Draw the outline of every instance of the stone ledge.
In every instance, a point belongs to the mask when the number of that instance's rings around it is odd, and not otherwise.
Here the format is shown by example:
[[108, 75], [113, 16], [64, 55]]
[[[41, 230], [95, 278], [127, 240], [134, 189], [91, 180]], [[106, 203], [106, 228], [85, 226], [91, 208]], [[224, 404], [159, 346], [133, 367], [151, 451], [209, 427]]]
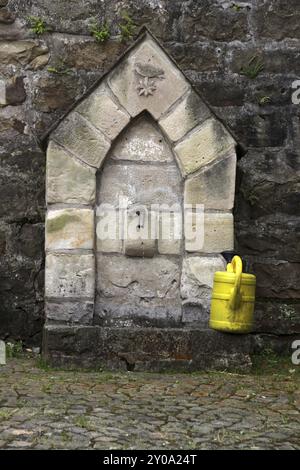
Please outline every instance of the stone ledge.
[[251, 350], [251, 337], [244, 335], [239, 336], [221, 333], [213, 330], [205, 329], [155, 328], [115, 328], [63, 326], [46, 325], [44, 329], [43, 354], [45, 360], [53, 366], [103, 367], [113, 369], [144, 371], [182, 370], [189, 371], [211, 369], [248, 370], [251, 366], [250, 354]]

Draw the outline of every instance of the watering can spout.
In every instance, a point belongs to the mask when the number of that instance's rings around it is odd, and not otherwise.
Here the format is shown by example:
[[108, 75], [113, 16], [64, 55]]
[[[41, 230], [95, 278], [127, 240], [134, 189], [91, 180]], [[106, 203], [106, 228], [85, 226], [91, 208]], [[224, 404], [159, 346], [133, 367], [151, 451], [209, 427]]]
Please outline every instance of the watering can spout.
[[256, 279], [254, 275], [242, 272], [243, 266], [240, 256], [234, 256], [231, 262], [227, 264], [227, 268], [226, 272], [216, 272], [214, 276], [214, 282], [212, 296], [210, 320], [209, 324], [212, 329], [234, 333], [246, 333], [251, 331], [253, 323], [253, 319]]

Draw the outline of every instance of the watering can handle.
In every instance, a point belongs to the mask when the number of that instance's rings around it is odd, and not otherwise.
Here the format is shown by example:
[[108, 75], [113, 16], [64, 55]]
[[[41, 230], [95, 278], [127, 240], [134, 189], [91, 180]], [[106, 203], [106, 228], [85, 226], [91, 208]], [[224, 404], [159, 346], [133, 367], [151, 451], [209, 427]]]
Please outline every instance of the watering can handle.
[[239, 306], [240, 300], [240, 290], [242, 274], [242, 261], [240, 257], [238, 256], [234, 256], [231, 262], [227, 264], [227, 272], [230, 272], [235, 274], [235, 281], [233, 289], [231, 291], [229, 302], [229, 306], [231, 310], [235, 310]]

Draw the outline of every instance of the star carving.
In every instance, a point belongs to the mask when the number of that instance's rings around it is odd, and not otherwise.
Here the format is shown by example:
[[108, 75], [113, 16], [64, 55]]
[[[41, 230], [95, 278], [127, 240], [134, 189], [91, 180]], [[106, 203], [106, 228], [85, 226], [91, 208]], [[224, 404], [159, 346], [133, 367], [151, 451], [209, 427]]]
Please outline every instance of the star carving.
[[156, 80], [163, 80], [165, 72], [161, 69], [152, 65], [148, 64], [137, 63], [135, 67], [135, 71], [139, 78], [138, 85], [137, 83], [136, 89], [139, 95], [144, 97], [152, 96], [157, 89]]
[[146, 77], [143, 79], [139, 80], [139, 82], [136, 88], [137, 89], [140, 96], [142, 95], [146, 96], [153, 95], [154, 92], [157, 88], [153, 80], [151, 80], [147, 77]]

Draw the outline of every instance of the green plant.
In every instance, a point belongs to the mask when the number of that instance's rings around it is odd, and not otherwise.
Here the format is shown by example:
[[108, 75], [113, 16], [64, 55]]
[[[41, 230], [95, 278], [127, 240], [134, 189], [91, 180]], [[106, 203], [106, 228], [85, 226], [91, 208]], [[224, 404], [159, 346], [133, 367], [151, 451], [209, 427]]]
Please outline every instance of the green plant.
[[51, 369], [49, 365], [42, 356], [38, 356], [37, 360], [36, 361], [36, 366], [41, 369], [45, 371], [49, 371]]
[[110, 31], [108, 25], [105, 23], [101, 25], [95, 22], [90, 26], [90, 33], [92, 37], [96, 40], [96, 42], [104, 43], [105, 42], [109, 39], [110, 35]]
[[29, 16], [28, 18], [29, 24], [30, 22], [31, 31], [37, 35], [41, 35], [49, 31], [50, 31], [50, 29], [47, 25], [44, 19], [37, 17], [33, 16]]
[[235, 3], [233, 3], [230, 8], [236, 11], [237, 12], [241, 11], [243, 8], [244, 7]]
[[47, 68], [48, 72], [60, 75], [67, 75], [71, 73], [71, 69], [67, 68], [65, 65], [64, 61], [61, 59], [59, 59], [56, 64], [55, 66], [50, 66]]
[[118, 24], [120, 31], [120, 37], [122, 42], [125, 42], [132, 39], [134, 35], [136, 28], [136, 26], [134, 22], [127, 12], [124, 12], [121, 14], [122, 22]]
[[84, 416], [82, 415], [78, 415], [74, 420], [74, 424], [79, 427], [87, 429], [89, 427], [89, 423], [88, 419]]
[[23, 346], [22, 341], [18, 341], [14, 343], [7, 342], [9, 343], [6, 343], [6, 354], [8, 358], [16, 358], [20, 357], [23, 351]]
[[252, 56], [248, 62], [248, 63], [241, 67], [240, 74], [252, 79], [256, 78], [263, 69], [264, 67], [263, 63], [256, 55]]
[[271, 97], [269, 96], [263, 96], [258, 99], [258, 104], [261, 106], [263, 106], [269, 103], [270, 103], [271, 99]]

